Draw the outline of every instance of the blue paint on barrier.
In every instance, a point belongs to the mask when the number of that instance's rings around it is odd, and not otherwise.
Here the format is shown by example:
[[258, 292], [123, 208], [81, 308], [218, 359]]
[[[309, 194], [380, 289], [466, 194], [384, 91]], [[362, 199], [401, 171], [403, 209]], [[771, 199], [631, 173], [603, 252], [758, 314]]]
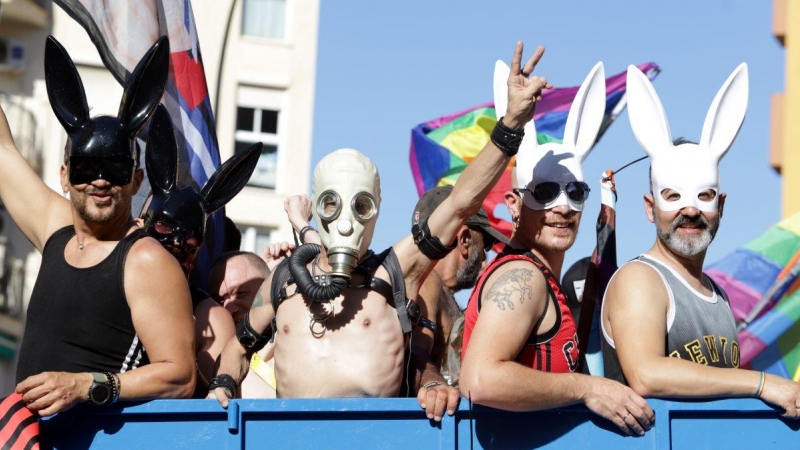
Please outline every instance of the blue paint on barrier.
[[358, 449], [367, 448], [423, 450], [428, 449], [497, 449], [520, 448], [572, 449], [579, 448], [612, 449], [724, 449], [800, 448], [800, 422], [781, 418], [779, 412], [757, 400], [739, 399], [708, 401], [680, 401], [648, 400], [656, 415], [655, 426], [642, 437], [626, 437], [611, 424], [583, 407], [570, 407], [530, 413], [513, 413], [476, 406], [471, 415], [465, 398], [454, 416], [446, 416], [440, 424], [428, 420], [414, 399], [295, 399], [233, 400], [226, 412], [215, 400], [163, 400], [98, 407], [82, 406], [42, 421], [42, 448], [67, 449], [99, 449], [116, 448], [153, 450], [165, 448], [218, 449]]

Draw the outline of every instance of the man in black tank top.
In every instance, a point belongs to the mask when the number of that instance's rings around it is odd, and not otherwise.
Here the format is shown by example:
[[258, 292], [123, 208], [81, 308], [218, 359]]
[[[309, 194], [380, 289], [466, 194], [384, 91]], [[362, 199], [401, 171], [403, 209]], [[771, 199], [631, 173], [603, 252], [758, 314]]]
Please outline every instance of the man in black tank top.
[[606, 376], [628, 384], [640, 395], [662, 397], [755, 397], [784, 409], [784, 417], [799, 418], [800, 384], [777, 376], [739, 368], [739, 347], [735, 322], [724, 291], [702, 272], [706, 251], [719, 226], [726, 195], [720, 189], [718, 163], [733, 142], [744, 118], [747, 101], [747, 69], [744, 64], [737, 68], [720, 90], [710, 108], [700, 144], [680, 139], [672, 141], [661, 104], [647, 77], [631, 65], [627, 79], [629, 116], [636, 138], [651, 158], [651, 178], [650, 195], [643, 196], [647, 217], [656, 227], [656, 243], [646, 252], [620, 268], [609, 283], [602, 305], [603, 356]]
[[31, 409], [46, 417], [81, 402], [108, 404], [121, 399], [178, 398], [192, 395], [195, 379], [191, 306], [188, 287], [178, 263], [154, 240], [146, 237], [134, 224], [131, 215], [131, 198], [140, 186], [144, 174], [138, 166], [136, 135], [152, 114], [163, 93], [167, 77], [169, 51], [167, 38], [157, 41], [134, 70], [124, 91], [119, 117], [102, 116], [90, 118], [82, 83], [75, 67], [63, 47], [51, 36], [45, 48], [45, 74], [48, 92], [55, 114], [68, 133], [65, 162], [61, 169], [61, 186], [68, 200], [48, 188], [31, 169], [14, 146], [4, 115], [0, 120], [0, 196], [17, 226], [42, 254], [42, 265], [31, 297], [17, 371], [17, 390]]

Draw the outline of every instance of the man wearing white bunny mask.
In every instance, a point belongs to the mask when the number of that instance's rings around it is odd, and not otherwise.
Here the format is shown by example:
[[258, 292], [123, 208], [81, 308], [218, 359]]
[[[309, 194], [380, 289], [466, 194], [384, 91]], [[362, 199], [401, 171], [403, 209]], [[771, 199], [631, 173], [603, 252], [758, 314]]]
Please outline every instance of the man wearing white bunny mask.
[[[646, 401], [626, 386], [606, 379], [575, 373], [578, 360], [577, 340], [575, 323], [559, 283], [565, 252], [574, 243], [583, 207], [589, 193], [580, 164], [594, 144], [604, 116], [606, 91], [603, 65], [599, 62], [587, 76], [570, 108], [562, 144], [554, 143], [538, 145], [533, 120], [526, 125], [526, 134], [517, 156], [514, 183], [519, 188], [505, 194], [506, 203], [512, 216], [513, 232], [510, 242], [485, 270], [471, 296], [466, 312], [462, 352], [461, 393], [477, 403], [508, 410], [537, 410], [582, 403], [597, 414], [611, 421], [625, 433], [642, 435], [651, 425], [654, 415]], [[502, 80], [509, 69], [499, 61], [495, 73], [495, 106], [498, 116], [502, 115], [506, 104], [502, 89]]]
[[628, 384], [640, 395], [666, 397], [755, 397], [783, 408], [785, 417], [799, 418], [800, 384], [761, 372], [739, 369], [739, 351], [735, 322], [723, 290], [701, 272], [707, 248], [712, 241], [722, 215], [726, 195], [721, 192], [718, 165], [735, 140], [744, 119], [748, 100], [748, 73], [746, 64], [741, 64], [732, 73], [717, 94], [708, 112], [699, 143], [672, 139], [663, 107], [649, 80], [635, 67], [629, 66], [627, 80], [629, 116], [635, 136], [651, 159], [651, 195], [644, 195], [645, 209], [649, 220], [656, 225], [657, 235], [654, 247], [619, 269], [610, 282], [603, 300], [602, 322], [606, 376]]

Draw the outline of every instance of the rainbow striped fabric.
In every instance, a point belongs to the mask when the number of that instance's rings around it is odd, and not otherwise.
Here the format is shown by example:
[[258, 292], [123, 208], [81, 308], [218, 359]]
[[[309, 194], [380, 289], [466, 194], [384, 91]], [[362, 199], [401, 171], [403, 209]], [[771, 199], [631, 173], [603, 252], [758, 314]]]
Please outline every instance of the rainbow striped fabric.
[[[705, 272], [724, 288], [729, 297], [732, 310], [737, 321], [743, 319], [758, 301], [778, 279], [787, 275], [786, 268], [800, 249], [800, 214], [795, 214], [772, 227], [758, 237], [719, 261], [707, 267]], [[767, 308], [761, 316], [738, 334], [741, 355], [740, 366], [761, 370], [798, 381], [800, 377], [800, 337], [800, 296], [796, 276], [788, 281], [789, 290], [779, 291], [770, 301], [776, 305], [771, 309]]]
[[[486, 103], [461, 112], [436, 119], [417, 125], [412, 131], [410, 157], [412, 173], [420, 196], [433, 187], [454, 184], [465, 167], [485, 146], [496, 121], [494, 103]], [[580, 87], [556, 88], [545, 91], [534, 118], [539, 143], [558, 142], [562, 141], [569, 109], [579, 88]], [[626, 72], [622, 72], [606, 79], [607, 90], [605, 119], [598, 135], [598, 139], [617, 116], [625, 107]], [[503, 193], [511, 189], [511, 169], [514, 163], [513, 159], [495, 187], [488, 195], [483, 205], [493, 226], [508, 236], [511, 232], [511, 224], [497, 217], [494, 212], [496, 206], [503, 203]], [[661, 71], [655, 63], [651, 62], [637, 66], [652, 80]]]

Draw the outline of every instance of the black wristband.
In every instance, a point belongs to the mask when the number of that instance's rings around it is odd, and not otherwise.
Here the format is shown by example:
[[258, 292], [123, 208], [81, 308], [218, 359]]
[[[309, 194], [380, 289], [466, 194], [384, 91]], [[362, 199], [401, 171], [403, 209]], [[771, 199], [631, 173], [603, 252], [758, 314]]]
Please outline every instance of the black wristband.
[[432, 236], [426, 220], [412, 226], [412, 237], [419, 250], [427, 257], [432, 260], [439, 260], [447, 256], [456, 247], [455, 238], [452, 246], [445, 246], [438, 237]]
[[514, 156], [518, 151], [525, 133], [524, 130], [519, 131], [513, 130], [504, 125], [502, 121], [503, 117], [501, 117], [496, 123], [491, 133], [491, 141], [499, 148], [504, 151], [507, 156], [510, 157]]
[[213, 378], [212, 378], [209, 384], [209, 392], [214, 391], [216, 388], [221, 387], [225, 389], [230, 393], [230, 397], [233, 398], [235, 397], [237, 388], [237, 384], [233, 377], [229, 375], [225, 374], [221, 374]]
[[309, 225], [307, 225], [302, 228], [299, 233], [299, 239], [300, 243], [305, 244], [305, 234], [310, 231], [314, 231], [314, 228]]
[[271, 333], [268, 335], [262, 335], [256, 332], [252, 327], [249, 320], [249, 316], [250, 312], [248, 311], [242, 320], [236, 325], [236, 333], [239, 343], [247, 350], [257, 350], [263, 347], [269, 340]]

